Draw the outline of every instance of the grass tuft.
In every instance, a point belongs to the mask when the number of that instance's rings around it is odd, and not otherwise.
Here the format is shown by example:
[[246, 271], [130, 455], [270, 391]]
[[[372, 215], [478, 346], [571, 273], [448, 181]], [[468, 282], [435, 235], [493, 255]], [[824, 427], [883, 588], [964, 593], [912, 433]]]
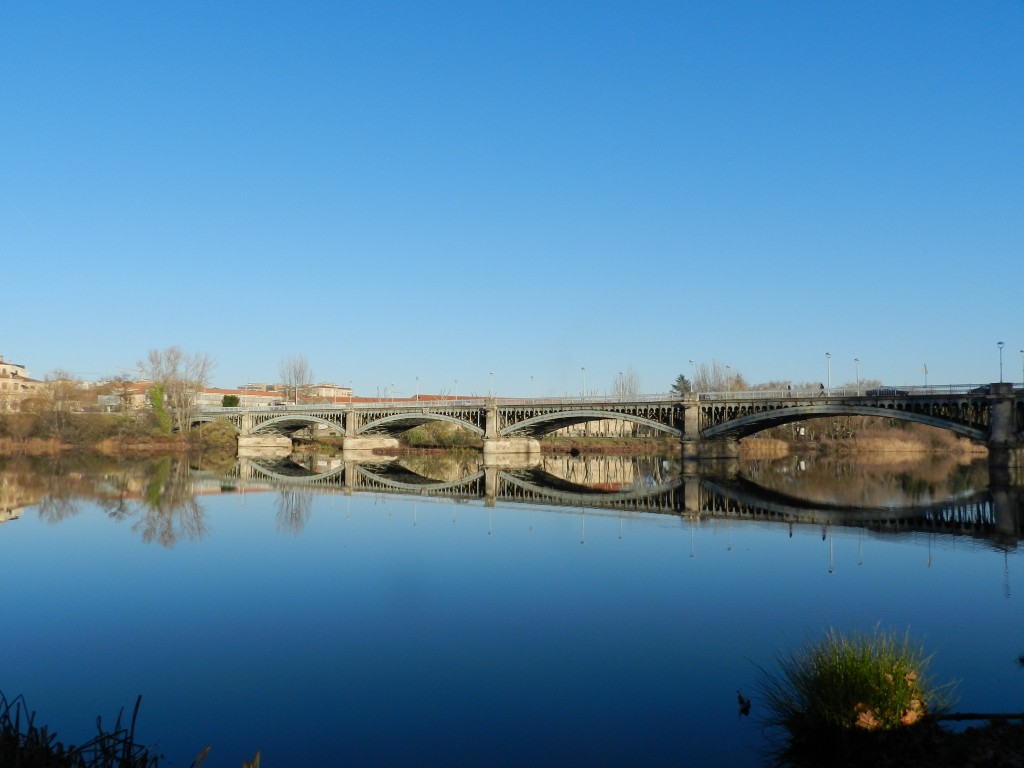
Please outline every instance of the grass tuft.
[[766, 725], [780, 729], [788, 736], [789, 743], [785, 751], [791, 757], [796, 753], [814, 753], [820, 748], [834, 748], [836, 741], [848, 741], [848, 735], [897, 731], [923, 724], [927, 718], [947, 711], [952, 702], [953, 683], [936, 685], [928, 673], [930, 658], [907, 634], [884, 632], [876, 627], [873, 632], [844, 634], [831, 628], [822, 640], [812, 642], [798, 652], [779, 656], [777, 671], [762, 670], [758, 688], [767, 710]]

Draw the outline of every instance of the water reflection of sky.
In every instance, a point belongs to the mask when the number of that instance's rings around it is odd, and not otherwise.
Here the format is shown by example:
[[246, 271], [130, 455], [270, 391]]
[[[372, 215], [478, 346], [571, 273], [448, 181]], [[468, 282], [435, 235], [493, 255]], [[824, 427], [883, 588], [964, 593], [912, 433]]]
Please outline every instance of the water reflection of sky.
[[908, 628], [927, 643], [941, 677], [959, 677], [962, 710], [1019, 711], [1024, 673], [1014, 660], [1024, 652], [1024, 566], [1020, 554], [946, 535], [876, 536], [850, 529], [829, 529], [766, 523], [707, 521], [692, 525], [680, 517], [462, 504], [373, 495], [313, 495], [300, 532], [283, 525], [278, 492], [217, 495], [203, 500], [206, 537], [166, 547], [143, 543], [131, 520], [115, 523], [89, 501], [79, 501], [82, 512], [51, 526], [32, 512], [0, 528], [0, 554], [10, 586], [0, 597], [6, 627], [0, 690], [25, 694], [31, 707], [64, 738], [86, 736], [96, 713], [110, 717], [143, 693], [141, 736], [156, 741], [176, 766], [186, 765], [205, 744], [214, 745], [207, 766], [238, 765], [260, 748], [266, 765], [398, 764], [421, 763], [510, 765], [558, 763], [752, 765], [764, 740], [755, 721], [737, 716], [736, 689], [752, 694], [758, 668], [829, 626]]

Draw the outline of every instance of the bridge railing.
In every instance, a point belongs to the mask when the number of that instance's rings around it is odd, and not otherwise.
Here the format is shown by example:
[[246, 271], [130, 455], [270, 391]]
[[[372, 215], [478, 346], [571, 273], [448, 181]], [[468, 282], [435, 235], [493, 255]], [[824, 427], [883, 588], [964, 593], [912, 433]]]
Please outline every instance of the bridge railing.
[[804, 399], [809, 398], [895, 397], [973, 394], [989, 394], [989, 385], [966, 384], [966, 385], [893, 386], [851, 387], [820, 387], [779, 390], [715, 391], [698, 393], [698, 399], [719, 401], [764, 399], [769, 400], [792, 398]]
[[224, 413], [253, 411], [266, 412], [307, 412], [311, 410], [350, 410], [405, 409], [415, 411], [456, 407], [482, 407], [493, 401], [499, 406], [532, 405], [540, 406], [551, 405], [570, 405], [589, 404], [593, 405], [650, 402], [677, 402], [681, 399], [673, 394], [659, 394], [622, 396], [576, 396], [532, 398], [480, 397], [463, 397], [447, 399], [402, 400], [380, 399], [382, 400], [333, 403], [285, 404], [226, 407], [213, 405], [202, 407], [200, 411]]
[[492, 402], [500, 406], [557, 406], [590, 405], [594, 406], [642, 403], [672, 403], [695, 400], [704, 401], [769, 400], [822, 398], [895, 397], [976, 394], [988, 394], [990, 386], [986, 384], [966, 384], [960, 385], [841, 387], [731, 391], [713, 391], [694, 393], [681, 397], [673, 393], [622, 396], [608, 395], [573, 396], [531, 398], [483, 397], [463, 397], [446, 399], [402, 400], [385, 399], [370, 401], [242, 406], [235, 407], [207, 406], [200, 408], [202, 413], [262, 412], [307, 412], [311, 410], [371, 410], [388, 409], [418, 411], [456, 407], [483, 407]]

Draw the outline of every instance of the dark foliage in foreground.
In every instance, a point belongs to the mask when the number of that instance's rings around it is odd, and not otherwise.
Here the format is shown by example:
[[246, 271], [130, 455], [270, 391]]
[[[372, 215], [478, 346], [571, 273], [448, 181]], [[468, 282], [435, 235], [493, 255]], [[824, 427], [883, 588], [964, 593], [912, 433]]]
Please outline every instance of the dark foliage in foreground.
[[123, 709], [111, 730], [105, 730], [99, 717], [97, 720], [97, 735], [81, 746], [65, 745], [44, 726], [36, 726], [34, 713], [29, 710], [22, 695], [10, 701], [0, 692], [0, 767], [13, 768], [156, 768], [159, 764], [160, 755], [151, 755], [149, 749], [135, 743], [135, 727], [142, 696], [137, 699], [128, 727], [122, 725]]

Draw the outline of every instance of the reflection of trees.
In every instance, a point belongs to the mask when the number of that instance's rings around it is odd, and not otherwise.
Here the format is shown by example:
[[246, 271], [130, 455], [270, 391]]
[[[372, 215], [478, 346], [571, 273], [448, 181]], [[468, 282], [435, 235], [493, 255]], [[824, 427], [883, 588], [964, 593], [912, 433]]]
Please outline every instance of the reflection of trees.
[[38, 504], [38, 514], [41, 519], [51, 524], [55, 524], [78, 514], [79, 510], [74, 498], [79, 494], [81, 483], [81, 477], [76, 473], [69, 472], [67, 467], [58, 456], [50, 465], [48, 475], [45, 479], [46, 492], [40, 497]]
[[276, 503], [277, 508], [276, 523], [279, 530], [298, 536], [302, 531], [311, 514], [312, 502], [312, 494], [306, 489], [284, 488], [280, 491]]
[[132, 528], [138, 531], [146, 544], [155, 541], [166, 547], [172, 547], [179, 539], [194, 540], [202, 538], [206, 533], [203, 509], [194, 496], [189, 467], [185, 461], [163, 459], [157, 464], [155, 471], [144, 492], [140, 518]]

